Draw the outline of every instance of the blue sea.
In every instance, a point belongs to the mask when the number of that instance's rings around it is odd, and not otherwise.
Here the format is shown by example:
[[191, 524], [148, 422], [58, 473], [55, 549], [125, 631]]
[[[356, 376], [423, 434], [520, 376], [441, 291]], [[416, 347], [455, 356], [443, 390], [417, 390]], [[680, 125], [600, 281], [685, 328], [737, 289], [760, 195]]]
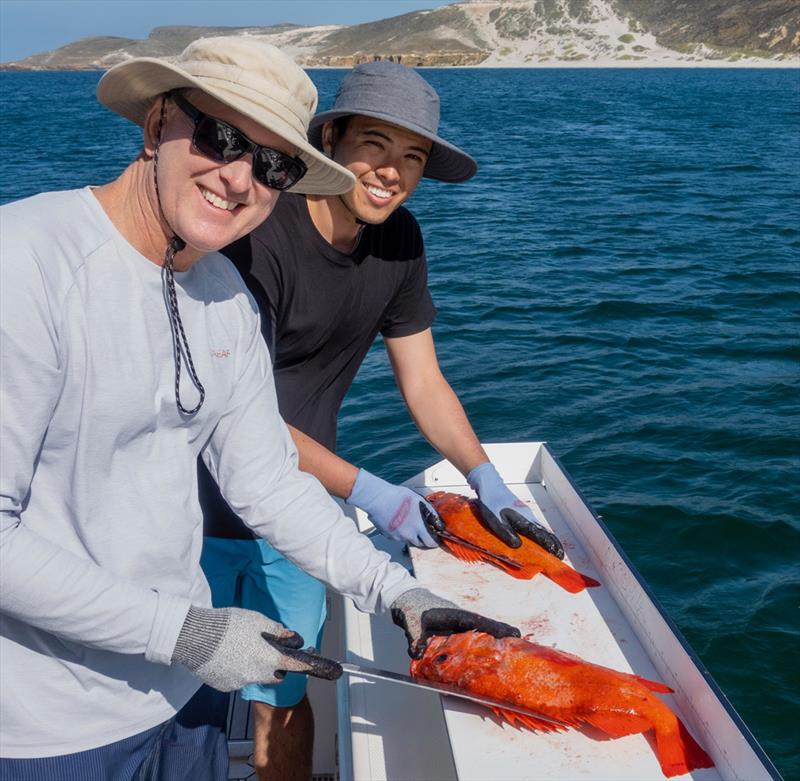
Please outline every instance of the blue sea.
[[[474, 155], [481, 169], [473, 180], [460, 186], [424, 181], [409, 203], [425, 232], [432, 295], [439, 310], [435, 330], [439, 359], [483, 441], [547, 440], [787, 780], [800, 777], [800, 662], [800, 409], [800, 69], [423, 70], [443, 98], [442, 134]], [[96, 104], [93, 91], [100, 73], [0, 73], [2, 168], [0, 201], [110, 180], [136, 155], [140, 131]], [[411, 424], [395, 387], [383, 348], [376, 344], [345, 403], [338, 437], [343, 455], [391, 480], [401, 481], [439, 458]], [[311, 70], [323, 108], [328, 108], [343, 71]]]

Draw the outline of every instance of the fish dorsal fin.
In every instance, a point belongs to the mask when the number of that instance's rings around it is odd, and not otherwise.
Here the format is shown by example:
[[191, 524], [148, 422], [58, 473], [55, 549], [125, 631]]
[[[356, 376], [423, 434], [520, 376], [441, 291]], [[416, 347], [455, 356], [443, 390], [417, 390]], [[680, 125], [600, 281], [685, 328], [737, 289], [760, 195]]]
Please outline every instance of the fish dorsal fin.
[[512, 567], [498, 559], [462, 545], [452, 540], [445, 539], [441, 541], [458, 559], [472, 563], [480, 561], [484, 561], [495, 565], [514, 577], [520, 579], [530, 579], [540, 572], [541, 568], [529, 565], [525, 565], [520, 568]]
[[504, 720], [514, 727], [518, 724], [532, 730], [550, 732], [565, 731], [566, 727], [550, 722], [538, 719], [532, 716], [505, 709], [492, 707], [492, 710], [498, 717]]

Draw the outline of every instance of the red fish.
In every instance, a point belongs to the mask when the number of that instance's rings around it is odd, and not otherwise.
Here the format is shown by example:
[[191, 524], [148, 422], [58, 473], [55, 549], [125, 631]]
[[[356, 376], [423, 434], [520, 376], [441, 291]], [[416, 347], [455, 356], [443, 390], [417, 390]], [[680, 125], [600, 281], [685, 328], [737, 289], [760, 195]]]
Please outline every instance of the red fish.
[[489, 551], [514, 560], [523, 566], [516, 568], [445, 538], [441, 542], [459, 559], [472, 562], [482, 560], [492, 563], [519, 579], [531, 579], [540, 572], [570, 593], [577, 593], [588, 587], [600, 586], [599, 582], [580, 573], [529, 539], [521, 536], [521, 547], [513, 549], [508, 547], [484, 526], [476, 502], [460, 495], [446, 492], [436, 492], [426, 497], [436, 510], [449, 532]]
[[469, 632], [444, 637], [436, 636], [431, 639], [422, 658], [411, 662], [411, 676], [453, 685], [468, 692], [492, 697], [533, 710], [562, 723], [563, 727], [510, 711], [492, 709], [512, 725], [518, 722], [533, 730], [556, 731], [572, 727], [591, 726], [612, 738], [654, 730], [656, 755], [666, 777], [684, 774], [698, 768], [713, 767], [713, 762], [667, 705], [652, 692], [671, 693], [671, 689], [663, 684], [587, 662], [577, 656], [518, 638], [497, 639], [485, 633]]

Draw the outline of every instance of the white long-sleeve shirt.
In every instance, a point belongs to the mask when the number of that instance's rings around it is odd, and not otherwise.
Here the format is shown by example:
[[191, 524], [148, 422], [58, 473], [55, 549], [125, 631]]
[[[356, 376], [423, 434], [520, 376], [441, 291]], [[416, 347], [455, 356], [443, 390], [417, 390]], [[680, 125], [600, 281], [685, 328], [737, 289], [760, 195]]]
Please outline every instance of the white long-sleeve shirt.
[[[0, 757], [32, 757], [71, 753], [115, 742], [169, 719], [194, 694], [199, 680], [169, 659], [190, 604], [210, 605], [209, 589], [199, 565], [203, 525], [197, 496], [196, 457], [201, 454], [229, 503], [251, 527], [300, 567], [349, 597], [364, 611], [383, 611], [416, 581], [359, 533], [313, 477], [298, 471], [296, 451], [278, 412], [268, 354], [260, 334], [257, 309], [234, 267], [221, 255], [212, 253], [175, 278], [180, 312], [196, 369], [207, 395], [198, 414], [184, 417], [176, 409], [173, 347], [160, 270], [126, 242], [88, 189], [36, 196], [0, 208], [0, 322], [0, 417]], [[183, 363], [180, 398], [187, 409], [194, 406], [198, 397]]]

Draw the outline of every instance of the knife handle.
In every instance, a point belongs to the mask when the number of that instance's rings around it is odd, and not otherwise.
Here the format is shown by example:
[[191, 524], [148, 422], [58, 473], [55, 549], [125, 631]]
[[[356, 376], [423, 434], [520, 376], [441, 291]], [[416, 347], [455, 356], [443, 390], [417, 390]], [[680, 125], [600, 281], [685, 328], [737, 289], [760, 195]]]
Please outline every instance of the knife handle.
[[[293, 669], [288, 671], [301, 673], [327, 680], [336, 680], [344, 673], [340, 663], [320, 655], [313, 648], [299, 649], [288, 647], [276, 636], [262, 631], [262, 638], [284, 656], [305, 666], [305, 669]], [[278, 669], [275, 673], [281, 677], [285, 676], [287, 670]]]

